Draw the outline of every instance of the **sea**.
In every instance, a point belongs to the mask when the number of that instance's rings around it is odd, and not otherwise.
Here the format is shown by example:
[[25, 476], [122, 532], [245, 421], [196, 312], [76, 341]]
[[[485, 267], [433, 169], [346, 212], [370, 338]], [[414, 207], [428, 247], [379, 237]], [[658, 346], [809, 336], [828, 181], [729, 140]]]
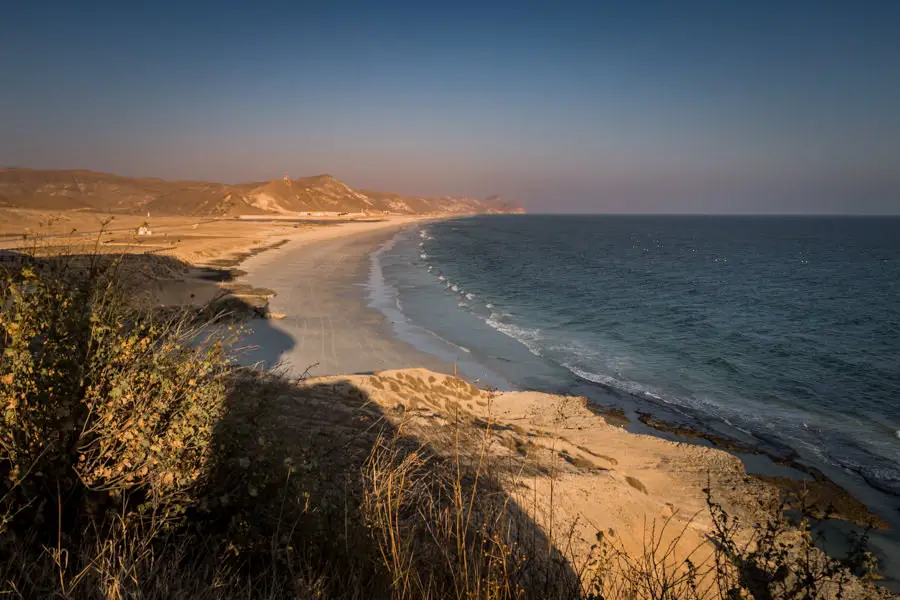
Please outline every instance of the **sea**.
[[[529, 389], [586, 396], [596, 406], [619, 408], [632, 417], [633, 429], [647, 433], [636, 417], [643, 414], [733, 440], [776, 456], [787, 457], [818, 469], [862, 499], [896, 528], [900, 528], [900, 217], [607, 216], [496, 215], [433, 222], [402, 231], [371, 255], [368, 302], [387, 316], [399, 338], [456, 364], [463, 375], [501, 389]], [[747, 468], [774, 469], [745, 455]]]

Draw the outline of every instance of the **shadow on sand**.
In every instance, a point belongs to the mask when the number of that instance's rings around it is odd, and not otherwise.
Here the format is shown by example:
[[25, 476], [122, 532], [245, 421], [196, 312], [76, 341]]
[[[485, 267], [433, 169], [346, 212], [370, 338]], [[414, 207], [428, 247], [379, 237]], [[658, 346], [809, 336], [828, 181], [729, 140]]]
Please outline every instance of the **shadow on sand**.
[[[524, 598], [572, 598], [580, 596], [580, 579], [538, 524], [504, 490], [489, 468], [475, 477], [471, 459], [480, 449], [470, 446], [454, 457], [398, 428], [396, 415], [391, 418], [366, 392], [347, 380], [332, 377], [326, 382], [294, 380], [278, 370], [238, 368], [230, 381], [225, 415], [215, 430], [208, 502], [198, 514], [198, 523], [215, 528], [213, 539], [225, 539], [239, 549], [247, 578], [277, 578], [289, 597], [306, 594], [313, 586], [327, 589], [328, 598], [363, 592], [365, 597], [450, 597], [501, 578]], [[268, 319], [252, 319], [253, 338], [268, 343], [254, 355], [266, 354], [266, 364], [273, 365], [294, 342]], [[468, 507], [467, 524], [459, 528], [457, 520]], [[399, 563], [410, 579], [397, 582]], [[402, 390], [397, 393], [397, 404], [409, 403]], [[392, 477], [390, 492], [382, 485]]]
[[[324, 383], [292, 380], [278, 372], [236, 367], [228, 373], [224, 413], [211, 434], [212, 455], [201, 490], [177, 533], [180, 547], [189, 549], [178, 561], [177, 574], [193, 573], [192, 590], [216, 590], [226, 561], [226, 574], [246, 584], [242, 598], [346, 597], [487, 597], [487, 585], [508, 586], [508, 593], [491, 597], [566, 598], [579, 596], [579, 578], [540, 527], [505, 491], [490, 469], [476, 474], [465, 459], [449, 456], [401, 430], [365, 392], [348, 381], [337, 379]], [[176, 277], [190, 267], [175, 258], [151, 255], [117, 256], [127, 285], [139, 286], [146, 277]], [[39, 259], [8, 253], [4, 257], [7, 273], [30, 263], [38, 269], [53, 268], [62, 278], [115, 257], [71, 255]], [[294, 342], [262, 317], [253, 320], [258, 335], [272, 343], [272, 362]], [[259, 309], [231, 296], [226, 312], [237, 321]], [[200, 322], [218, 311], [215, 303], [186, 309]], [[463, 453], [477, 455], [478, 448], [466, 448]], [[397, 392], [397, 404], [409, 401]], [[159, 579], [153, 586], [170, 585]]]
[[[493, 579], [519, 589], [522, 598], [575, 598], [580, 594], [579, 578], [542, 530], [487, 471], [476, 477], [472, 468], [437, 451], [424, 441], [403, 434], [363, 390], [340, 378], [323, 383], [294, 382], [272, 373], [241, 370], [235, 373], [228, 397], [226, 415], [216, 428], [209, 504], [198, 515], [198, 522], [216, 528], [214, 539], [227, 539], [241, 554], [246, 577], [270, 580], [274, 574], [291, 598], [306, 593], [315, 585], [327, 590], [326, 597], [353, 596], [353, 592], [365, 592], [365, 597], [456, 597], [461, 588], [483, 586]], [[456, 520], [465, 515], [471, 509], [464, 527]], [[406, 572], [409, 580], [399, 581], [399, 572]]]

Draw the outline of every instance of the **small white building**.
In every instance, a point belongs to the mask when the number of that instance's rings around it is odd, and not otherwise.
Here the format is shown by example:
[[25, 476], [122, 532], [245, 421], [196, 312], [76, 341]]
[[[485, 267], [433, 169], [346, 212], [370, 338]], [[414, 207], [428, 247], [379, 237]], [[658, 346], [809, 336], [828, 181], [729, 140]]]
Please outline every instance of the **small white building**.
[[136, 232], [138, 236], [147, 236], [152, 235], [152, 231], [149, 226], [150, 225], [143, 225], [138, 228]]

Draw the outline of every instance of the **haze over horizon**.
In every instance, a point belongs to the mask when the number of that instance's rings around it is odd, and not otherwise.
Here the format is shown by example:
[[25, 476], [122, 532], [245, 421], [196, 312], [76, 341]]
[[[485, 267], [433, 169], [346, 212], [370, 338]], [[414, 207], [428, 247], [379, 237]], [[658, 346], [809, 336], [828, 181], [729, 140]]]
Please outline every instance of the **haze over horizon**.
[[372, 188], [408, 194], [485, 196], [496, 193], [520, 200], [531, 212], [730, 213], [900, 213], [900, 4], [884, 2], [698, 3], [657, 2], [553, 5], [533, 2], [369, 3], [177, 3], [166, 0], [136, 7], [110, 2], [10, 2], [0, 23], [0, 166], [58, 169], [81, 168], [127, 175], [234, 182], [328, 173], [357, 188]]

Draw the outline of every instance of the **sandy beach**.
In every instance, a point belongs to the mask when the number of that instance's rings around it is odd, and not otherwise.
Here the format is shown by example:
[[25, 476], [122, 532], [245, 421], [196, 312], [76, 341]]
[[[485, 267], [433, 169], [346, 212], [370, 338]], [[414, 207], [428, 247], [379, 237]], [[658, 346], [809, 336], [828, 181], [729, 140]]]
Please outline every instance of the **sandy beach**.
[[[456, 367], [395, 337], [390, 321], [367, 301], [372, 252], [403, 229], [427, 221], [428, 217], [391, 217], [377, 219], [316, 222], [223, 220], [194, 223], [181, 219], [159, 226], [160, 235], [136, 243], [120, 231], [101, 238], [108, 253], [127, 250], [149, 260], [155, 269], [141, 284], [152, 303], [169, 305], [202, 304], [224, 293], [263, 309], [265, 315], [246, 320], [239, 352], [241, 364], [278, 369], [287, 377], [285, 385], [269, 400], [274, 429], [269, 433], [298, 444], [297, 455], [321, 453], [324, 466], [356, 445], [363, 456], [379, 444], [385, 430], [446, 460], [488, 461], [496, 484], [520, 511], [573, 560], [590, 560], [600, 539], [635, 557], [659, 547], [673, 566], [688, 558], [701, 565], [714, 554], [708, 540], [714, 529], [707, 504], [708, 497], [747, 524], [770, 518], [782, 492], [776, 484], [747, 474], [740, 458], [723, 450], [628, 432], [615, 419], [607, 419], [583, 398], [528, 391], [487, 392], [456, 376]], [[358, 477], [360, 464], [351, 460], [342, 477]]]
[[396, 339], [391, 334], [390, 325], [379, 311], [366, 306], [364, 284], [368, 276], [371, 252], [401, 229], [422, 219], [395, 218], [382, 221], [351, 223], [313, 229], [298, 235], [276, 250], [261, 253], [241, 263], [240, 268], [248, 273], [238, 281], [276, 292], [269, 302], [269, 309], [277, 318], [265, 321], [255, 320], [248, 324], [247, 344], [258, 347], [249, 351], [245, 357], [248, 362], [264, 361], [269, 367], [279, 362], [297, 377], [308, 370], [314, 376], [361, 373], [410, 367], [423, 367], [442, 372], [451, 372], [453, 367]]
[[[444, 454], [453, 452], [446, 425], [462, 424], [478, 446], [476, 422], [496, 422], [488, 443], [496, 459], [522, 461], [520, 469], [545, 475], [506, 481], [507, 492], [517, 497], [536, 522], [573, 533], [572, 543], [586, 556], [598, 532], [612, 533], [619, 544], [630, 552], [641, 552], [648, 527], [666, 525], [666, 544], [677, 535], [683, 536], [674, 555], [683, 558], [700, 546], [710, 529], [704, 489], [710, 480], [717, 500], [739, 515], [758, 517], [763, 504], [775, 501], [777, 489], [747, 476], [739, 459], [723, 451], [628, 433], [587, 408], [584, 399], [532, 392], [487, 393], [462, 383], [459, 390], [450, 375], [454, 367], [393, 337], [384, 315], [365, 304], [370, 253], [412, 220], [344, 224], [302, 232], [280, 247], [251, 257], [239, 265], [247, 274], [238, 281], [275, 292], [268, 302], [274, 318], [249, 321], [244, 362], [281, 366], [293, 377], [311, 376], [301, 385], [316, 389], [333, 389], [333, 405], [352, 404], [361, 390], [393, 426]], [[327, 417], [298, 408], [288, 419], [299, 432]], [[551, 487], [557, 496], [551, 509]]]
[[[577, 538], [567, 541], [587, 554], [598, 532], [615, 532], [617, 543], [630, 552], [641, 552], [649, 528], [665, 526], [666, 544], [679, 534], [682, 538], [673, 556], [680, 559], [704, 545], [711, 528], [704, 489], [710, 484], [714, 499], [748, 522], [764, 518], [781, 495], [777, 484], [747, 475], [740, 459], [727, 451], [627, 432], [588, 408], [584, 399], [532, 392], [456, 394], [451, 383], [431, 394], [422, 390], [440, 385], [455, 367], [396, 338], [384, 314], [367, 305], [370, 254], [404, 227], [414, 226], [416, 219], [394, 219], [376, 222], [341, 224], [299, 232], [279, 248], [254, 255], [239, 265], [244, 274], [238, 281], [276, 293], [269, 300], [270, 319], [254, 319], [248, 325], [246, 363], [277, 364], [293, 377], [308, 375], [307, 386], [335, 385], [334, 403], [353, 402], [355, 392], [345, 399], [342, 385], [366, 394], [393, 425], [444, 453], [451, 452], [444, 426], [461, 419], [471, 431], [472, 423], [490, 421], [497, 423], [489, 443], [498, 459], [521, 460], [552, 476], [507, 482], [507, 492], [514, 496], [531, 495], [526, 508], [535, 522], [547, 524], [549, 518]], [[304, 428], [304, 417], [297, 420], [295, 427]], [[551, 509], [550, 496], [557, 495]]]

